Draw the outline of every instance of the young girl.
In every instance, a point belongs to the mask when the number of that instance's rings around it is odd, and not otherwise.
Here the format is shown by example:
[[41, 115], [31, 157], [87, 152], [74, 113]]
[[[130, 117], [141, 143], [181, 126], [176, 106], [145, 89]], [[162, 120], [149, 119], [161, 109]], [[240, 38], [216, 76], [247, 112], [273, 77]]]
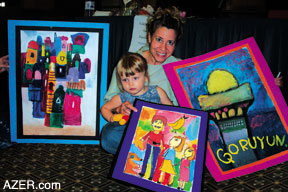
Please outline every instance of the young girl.
[[[159, 8], [147, 22], [147, 44], [138, 50], [137, 53], [141, 54], [145, 58], [148, 65], [148, 72], [150, 81], [149, 84], [152, 85], [156, 85], [162, 88], [170, 98], [174, 105], [178, 105], [178, 103], [170, 84], [163, 69], [162, 65], [177, 61], [179, 60], [172, 55], [175, 49], [175, 46], [183, 31], [183, 19], [180, 15], [180, 11], [175, 7], [172, 8], [162, 9]], [[104, 150], [110, 153], [115, 154], [119, 146], [125, 127], [109, 122], [103, 126], [101, 133], [101, 145]], [[112, 97], [120, 92], [120, 91], [117, 85], [117, 72], [116, 68], [113, 72], [109, 88], [106, 93], [104, 99], [105, 103], [109, 101]], [[127, 101], [117, 108], [117, 111], [120, 113], [129, 115], [131, 110], [136, 111], [136, 108], [131, 103]]]
[[156, 103], [160, 103], [165, 104], [172, 105], [172, 103], [169, 99], [165, 91], [161, 88], [157, 86], [149, 86], [145, 85], [149, 83], [148, 68], [146, 61], [140, 54], [134, 53], [128, 53], [122, 57], [118, 63], [116, 68], [117, 72], [117, 80], [118, 86], [121, 91], [120, 93], [112, 97], [112, 99], [107, 102], [102, 106], [101, 111], [103, 117], [109, 122], [113, 122], [113, 116], [115, 115], [112, 111], [118, 107], [126, 101], [133, 103], [136, 98], [139, 99]]

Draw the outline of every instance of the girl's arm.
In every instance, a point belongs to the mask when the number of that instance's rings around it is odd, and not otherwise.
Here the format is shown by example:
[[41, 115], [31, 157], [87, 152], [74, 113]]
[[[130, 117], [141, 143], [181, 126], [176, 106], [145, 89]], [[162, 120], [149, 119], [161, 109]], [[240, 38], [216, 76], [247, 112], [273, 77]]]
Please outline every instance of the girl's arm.
[[157, 86], [157, 90], [160, 97], [161, 103], [164, 104], [169, 105], [173, 105], [173, 104], [170, 100], [168, 96], [165, 91], [161, 88]]
[[112, 99], [107, 102], [102, 106], [101, 111], [102, 116], [109, 122], [113, 122], [113, 115], [112, 110], [120, 106], [122, 103], [119, 95], [116, 95], [112, 97]]

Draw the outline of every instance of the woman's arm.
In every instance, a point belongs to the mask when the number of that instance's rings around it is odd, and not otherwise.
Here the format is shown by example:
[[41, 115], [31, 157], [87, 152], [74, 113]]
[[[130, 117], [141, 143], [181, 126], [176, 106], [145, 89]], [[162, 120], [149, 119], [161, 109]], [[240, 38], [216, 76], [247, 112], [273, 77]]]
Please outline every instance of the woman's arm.
[[170, 100], [165, 91], [161, 88], [157, 86], [157, 90], [160, 97], [161, 103], [164, 104], [169, 105], [173, 105], [173, 104]]

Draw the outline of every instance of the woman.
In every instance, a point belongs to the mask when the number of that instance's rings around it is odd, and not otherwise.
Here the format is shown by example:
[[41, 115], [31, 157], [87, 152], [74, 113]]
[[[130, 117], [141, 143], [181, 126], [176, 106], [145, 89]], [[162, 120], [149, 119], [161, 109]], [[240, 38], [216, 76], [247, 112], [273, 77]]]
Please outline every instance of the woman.
[[[183, 32], [183, 27], [184, 19], [180, 16], [180, 12], [177, 8], [173, 7], [168, 9], [158, 9], [153, 16], [147, 22], [147, 36], [148, 46], [143, 46], [140, 50], [136, 51], [145, 58], [148, 64], [149, 84], [150, 86], [156, 85], [162, 88], [167, 94], [169, 98], [174, 105], [178, 105], [177, 101], [169, 82], [163, 69], [162, 65], [180, 60], [171, 55], [174, 51], [176, 43], [179, 39]], [[107, 123], [102, 129], [101, 138], [101, 144], [103, 149], [110, 153], [115, 154], [116, 152], [123, 134], [125, 126], [121, 126], [116, 122], [111, 123]], [[119, 88], [117, 86], [116, 71], [114, 70], [113, 72], [110, 86], [104, 98], [104, 102], [106, 102], [112, 98], [112, 97], [120, 92]], [[115, 110], [116, 113], [120, 113], [124, 114], [129, 115], [132, 110], [136, 112], [138, 110], [132, 105], [134, 104], [127, 101]]]

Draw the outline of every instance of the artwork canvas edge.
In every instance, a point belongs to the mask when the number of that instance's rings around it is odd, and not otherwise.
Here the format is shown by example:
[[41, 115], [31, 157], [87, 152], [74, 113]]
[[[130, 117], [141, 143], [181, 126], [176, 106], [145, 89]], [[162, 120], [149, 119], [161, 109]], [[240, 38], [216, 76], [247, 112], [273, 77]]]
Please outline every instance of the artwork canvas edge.
[[[109, 24], [107, 23], [76, 22], [64, 21], [49, 21], [27, 20], [12, 20], [8, 20], [8, 40], [9, 60], [10, 64], [9, 73], [9, 93], [10, 111], [9, 109], [11, 119], [10, 124], [10, 132], [11, 142], [24, 143], [46, 143], [85, 144], [100, 144], [99, 139], [95, 140], [91, 140], [63, 139], [47, 139], [35, 138], [23, 139], [17, 137], [17, 117], [16, 84], [16, 80], [15, 76], [16, 72], [16, 59], [15, 61], [16, 53], [16, 35], [15, 31], [17, 26], [33, 26], [37, 27], [41, 26], [46, 27], [48, 26], [53, 27], [72, 27], [82, 29], [90, 29], [90, 28], [103, 30], [102, 47], [101, 70], [100, 95], [99, 106], [102, 106], [104, 103], [104, 97], [106, 93], [107, 81], [108, 52], [109, 44]], [[100, 113], [99, 118], [99, 135], [102, 128], [106, 122]]]
[[[137, 185], [141, 187], [146, 187], [151, 190], [161, 192], [164, 188], [166, 192], [180, 191], [173, 188], [162, 186], [152, 182], [138, 178], [135, 178], [135, 176], [129, 175], [124, 173], [123, 170], [125, 166], [127, 155], [129, 152], [129, 146], [131, 145], [138, 121], [141, 113], [139, 112], [132, 112], [132, 114], [130, 117], [129, 122], [131, 122], [126, 128], [126, 132], [124, 133], [123, 140], [121, 147], [117, 155], [117, 161], [113, 170], [112, 177], [113, 178], [121, 181], [125, 181], [132, 184]], [[147, 107], [156, 108], [161, 110], [165, 110], [174, 109], [173, 111], [184, 113], [186, 111], [190, 111], [189, 115], [190, 114], [201, 116], [201, 121], [198, 138], [198, 142], [199, 148], [197, 148], [197, 153], [196, 155], [198, 158], [195, 163], [195, 175], [201, 173], [201, 177], [194, 177], [193, 184], [191, 191], [196, 192], [201, 192], [202, 175], [203, 175], [204, 158], [206, 151], [206, 140], [208, 124], [208, 113], [203, 111], [188, 108], [173, 106], [155, 104], [136, 99], [135, 106], [139, 111], [143, 106]], [[190, 112], [193, 111], [193, 113]]]

